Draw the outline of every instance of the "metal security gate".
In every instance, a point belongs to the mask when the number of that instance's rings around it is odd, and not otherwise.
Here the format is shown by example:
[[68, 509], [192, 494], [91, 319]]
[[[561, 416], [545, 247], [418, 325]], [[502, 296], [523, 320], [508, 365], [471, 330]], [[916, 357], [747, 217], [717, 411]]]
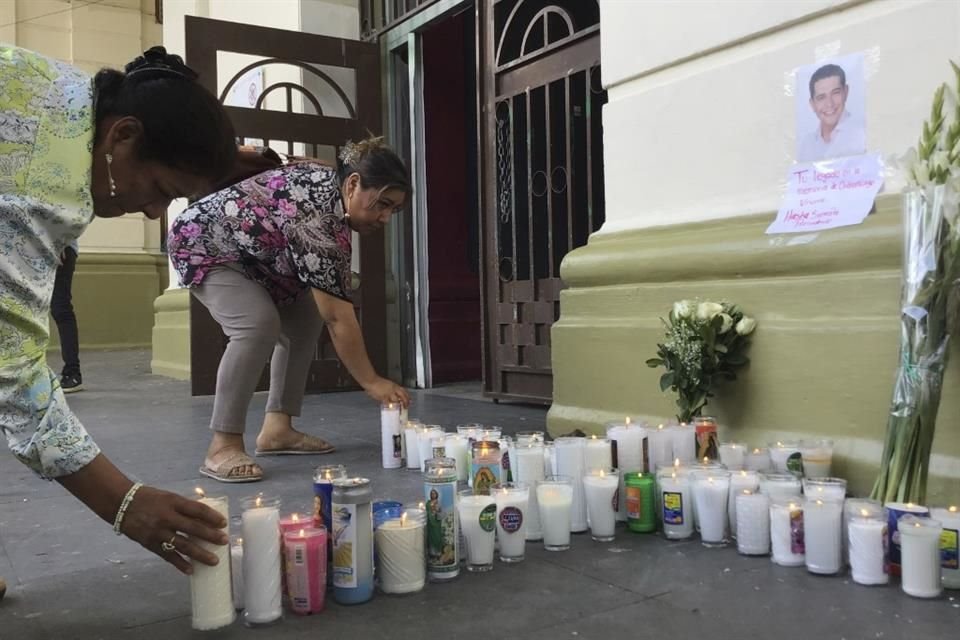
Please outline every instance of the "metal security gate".
[[595, 0], [483, 0], [481, 15], [485, 118], [483, 147], [484, 191], [483, 211], [485, 392], [496, 399], [548, 402], [552, 396], [550, 328], [559, 317], [560, 263], [569, 251], [586, 243], [588, 236], [604, 223], [604, 208], [601, 109], [607, 98], [600, 82], [599, 6]]
[[[340, 147], [348, 140], [359, 140], [381, 130], [380, 53], [375, 44], [290, 31], [187, 16], [185, 26], [187, 63], [199, 73], [201, 81], [224, 102], [237, 83], [262, 69], [266, 80], [258, 97], [247, 108], [225, 106], [240, 139], [256, 139], [288, 153], [313, 156], [329, 162], [336, 159]], [[387, 369], [384, 235], [382, 231], [363, 238], [360, 244], [360, 285], [354, 296], [367, 349], [374, 367], [383, 374]], [[214, 393], [218, 366], [227, 340], [204, 306], [191, 296], [191, 378], [193, 395], [206, 395]], [[329, 334], [324, 330], [316, 348], [307, 384], [307, 392], [320, 392], [355, 387], [354, 382], [336, 356]], [[223, 87], [218, 87], [218, 67], [225, 62], [224, 53], [250, 57]], [[271, 69], [284, 69], [275, 73], [283, 80], [270, 83]], [[259, 389], [265, 389], [269, 378], [265, 370]], [[292, 69], [297, 81], [288, 80]]]

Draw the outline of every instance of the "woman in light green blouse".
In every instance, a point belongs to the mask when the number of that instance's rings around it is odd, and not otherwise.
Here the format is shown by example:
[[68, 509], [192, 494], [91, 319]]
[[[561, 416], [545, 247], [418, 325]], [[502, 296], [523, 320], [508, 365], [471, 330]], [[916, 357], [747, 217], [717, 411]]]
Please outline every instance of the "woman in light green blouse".
[[0, 427], [13, 454], [42, 477], [58, 481], [115, 529], [189, 574], [191, 558], [212, 565], [217, 559], [189, 540], [187, 536], [225, 544], [222, 516], [195, 501], [133, 482], [105, 457], [67, 405], [58, 378], [46, 365], [49, 308], [58, 256], [96, 216], [113, 217], [137, 211], [154, 220], [164, 212], [172, 199], [204, 192], [230, 170], [237, 156], [232, 127], [219, 102], [196, 82], [196, 74], [158, 46], [127, 66], [125, 73], [104, 69], [92, 79], [74, 68], [23, 49], [0, 45]]

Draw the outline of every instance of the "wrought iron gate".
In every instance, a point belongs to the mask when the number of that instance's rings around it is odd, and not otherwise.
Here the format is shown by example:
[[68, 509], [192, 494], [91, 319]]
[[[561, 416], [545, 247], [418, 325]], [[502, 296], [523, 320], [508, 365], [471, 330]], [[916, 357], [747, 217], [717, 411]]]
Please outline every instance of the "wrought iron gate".
[[[252, 108], [226, 107], [239, 137], [286, 144], [286, 151], [333, 161], [346, 140], [358, 140], [381, 130], [380, 102], [379, 49], [376, 44], [187, 16], [185, 25], [187, 62], [200, 74], [201, 81], [224, 102], [233, 85], [253, 70], [279, 66], [301, 70], [301, 82], [278, 82], [265, 86]], [[360, 244], [360, 286], [354, 295], [366, 346], [374, 367], [381, 373], [386, 373], [386, 316], [384, 235], [382, 231], [363, 238]], [[227, 340], [204, 306], [191, 297], [191, 378], [193, 395], [206, 395], [214, 393], [218, 366]], [[307, 392], [338, 390], [356, 385], [336, 356], [328, 333], [324, 330], [316, 348], [307, 384]], [[221, 90], [217, 87], [219, 52], [250, 55], [253, 61], [239, 70]], [[266, 103], [271, 93], [285, 98], [285, 107], [277, 111]], [[294, 108], [295, 97], [304, 103], [299, 113]], [[268, 377], [265, 371], [260, 388], [266, 388]]]
[[552, 396], [550, 328], [559, 317], [560, 263], [567, 252], [586, 243], [588, 236], [604, 222], [604, 207], [601, 108], [607, 98], [600, 82], [599, 7], [596, 0], [482, 0], [480, 19], [482, 31], [483, 102], [485, 106], [483, 157], [484, 179], [483, 230], [484, 252], [484, 385], [486, 394], [499, 399], [548, 402]]

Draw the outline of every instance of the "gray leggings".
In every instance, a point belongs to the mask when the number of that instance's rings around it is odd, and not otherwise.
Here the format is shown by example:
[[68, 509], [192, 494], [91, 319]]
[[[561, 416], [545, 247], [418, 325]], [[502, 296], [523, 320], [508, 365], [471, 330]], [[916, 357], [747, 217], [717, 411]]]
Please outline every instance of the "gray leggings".
[[294, 303], [278, 307], [263, 286], [247, 278], [235, 264], [212, 268], [201, 284], [191, 290], [219, 324], [229, 340], [218, 369], [214, 406], [210, 426], [215, 431], [242, 434], [245, 429], [247, 410], [267, 359], [272, 354], [270, 365], [270, 387], [266, 407], [266, 412], [281, 412], [293, 416], [300, 415], [306, 381], [323, 324], [310, 289], [304, 290]]

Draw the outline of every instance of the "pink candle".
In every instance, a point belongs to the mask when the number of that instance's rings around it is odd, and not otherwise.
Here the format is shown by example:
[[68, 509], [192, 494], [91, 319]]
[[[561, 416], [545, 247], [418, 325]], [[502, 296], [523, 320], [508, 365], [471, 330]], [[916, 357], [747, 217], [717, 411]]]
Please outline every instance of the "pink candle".
[[286, 580], [290, 610], [296, 614], [305, 615], [322, 612], [325, 604], [327, 560], [326, 556], [327, 546], [327, 533], [325, 528], [306, 527], [297, 531], [288, 531], [283, 534]]
[[281, 533], [294, 532], [298, 532], [311, 524], [307, 519], [301, 519], [299, 513], [293, 513], [290, 515], [280, 519], [280, 527]]
[[[295, 512], [280, 519], [279, 525], [281, 537], [281, 546], [285, 545], [285, 534], [289, 532], [298, 532], [311, 524], [306, 520], [301, 521], [300, 514]], [[286, 556], [285, 550], [281, 548], [281, 587], [283, 604], [289, 605], [289, 591], [287, 585]]]

